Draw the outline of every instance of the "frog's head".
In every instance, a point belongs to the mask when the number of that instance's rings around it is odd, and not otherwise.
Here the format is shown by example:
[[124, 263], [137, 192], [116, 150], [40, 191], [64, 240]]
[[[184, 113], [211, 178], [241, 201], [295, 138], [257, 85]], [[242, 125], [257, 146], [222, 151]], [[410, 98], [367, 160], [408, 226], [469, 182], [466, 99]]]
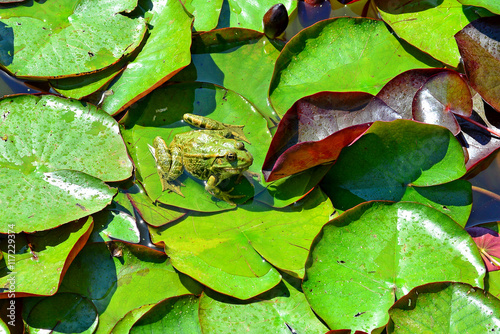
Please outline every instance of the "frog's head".
[[221, 153], [214, 161], [211, 168], [212, 172], [216, 173], [223, 176], [223, 178], [232, 176], [240, 174], [249, 168], [253, 162], [253, 157], [250, 152], [246, 150], [243, 142], [231, 140], [226, 142], [224, 146], [225, 149]]

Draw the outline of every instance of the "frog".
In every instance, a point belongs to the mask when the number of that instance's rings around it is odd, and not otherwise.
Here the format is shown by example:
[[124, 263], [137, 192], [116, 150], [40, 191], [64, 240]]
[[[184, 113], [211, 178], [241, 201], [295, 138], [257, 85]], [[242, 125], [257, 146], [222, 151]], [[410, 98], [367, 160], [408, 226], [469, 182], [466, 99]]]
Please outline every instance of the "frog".
[[224, 201], [231, 205], [236, 205], [232, 199], [244, 197], [243, 195], [230, 195], [234, 188], [224, 191], [219, 188], [219, 184], [223, 181], [234, 176], [242, 177], [253, 163], [253, 155], [246, 150], [244, 142], [250, 143], [243, 133], [243, 126], [226, 124], [203, 116], [187, 113], [183, 115], [183, 121], [199, 129], [175, 135], [169, 145], [159, 136], [155, 137], [152, 146], [148, 144], [150, 151], [156, 161], [156, 167], [162, 186], [162, 191], [171, 191], [183, 197], [180, 186], [176, 180], [185, 170], [195, 178], [205, 181], [205, 190], [214, 197]]

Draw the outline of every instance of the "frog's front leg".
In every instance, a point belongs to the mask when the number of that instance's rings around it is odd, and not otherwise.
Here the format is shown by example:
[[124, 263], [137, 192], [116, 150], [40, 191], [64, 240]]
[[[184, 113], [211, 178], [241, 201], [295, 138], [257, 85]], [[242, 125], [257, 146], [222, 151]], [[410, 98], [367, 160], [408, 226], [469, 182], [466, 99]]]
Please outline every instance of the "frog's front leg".
[[237, 205], [231, 200], [234, 198], [241, 198], [245, 196], [243, 195], [230, 195], [230, 193], [233, 189], [228, 190], [230, 191], [224, 191], [220, 190], [217, 186], [219, 182], [218, 177], [214, 175], [211, 175], [207, 181], [205, 186], [205, 190], [212, 195], [217, 198], [223, 200], [229, 204], [232, 205]]

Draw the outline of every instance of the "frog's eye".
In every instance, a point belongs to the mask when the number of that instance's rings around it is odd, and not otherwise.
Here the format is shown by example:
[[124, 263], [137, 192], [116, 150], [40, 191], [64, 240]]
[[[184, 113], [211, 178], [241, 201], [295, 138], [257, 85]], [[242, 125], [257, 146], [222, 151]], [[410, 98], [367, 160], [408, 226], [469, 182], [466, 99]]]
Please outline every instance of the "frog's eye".
[[243, 150], [245, 147], [243, 142], [237, 142], [236, 145], [236, 149], [241, 150]]
[[232, 152], [228, 152], [226, 155], [226, 157], [228, 161], [232, 161], [236, 160], [236, 154]]

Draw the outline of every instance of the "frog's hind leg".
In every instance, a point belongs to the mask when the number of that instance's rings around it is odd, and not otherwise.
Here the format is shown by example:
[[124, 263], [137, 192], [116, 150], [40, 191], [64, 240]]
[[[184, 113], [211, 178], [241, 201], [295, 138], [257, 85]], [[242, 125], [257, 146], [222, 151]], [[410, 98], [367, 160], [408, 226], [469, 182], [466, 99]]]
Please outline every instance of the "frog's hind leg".
[[245, 125], [236, 125], [223, 123], [206, 117], [187, 113], [183, 115], [183, 120], [189, 124], [190, 124], [201, 129], [211, 130], [219, 132], [223, 136], [229, 138], [233, 138], [238, 140], [242, 140], [250, 144], [251, 144], [244, 134], [243, 129]]
[[172, 169], [174, 160], [169, 150], [164, 141], [161, 137], [156, 137], [153, 142], [153, 146], [148, 145], [149, 150], [155, 159], [156, 164], [157, 172], [159, 176], [162, 187], [162, 191], [168, 190], [172, 191], [181, 196], [184, 197], [180, 189], [181, 183], [174, 180], [182, 173], [182, 162], [181, 165], [181, 169], [180, 174], [177, 170], [174, 172], [178, 173], [173, 177]]

